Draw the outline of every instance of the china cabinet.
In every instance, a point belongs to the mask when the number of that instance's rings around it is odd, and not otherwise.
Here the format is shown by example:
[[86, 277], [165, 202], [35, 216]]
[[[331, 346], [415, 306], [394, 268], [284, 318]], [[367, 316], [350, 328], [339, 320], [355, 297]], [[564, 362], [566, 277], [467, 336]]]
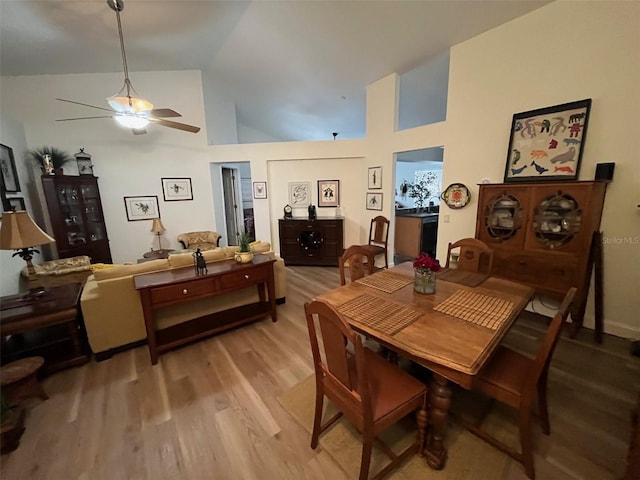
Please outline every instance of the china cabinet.
[[343, 218], [317, 218], [312, 220], [304, 218], [294, 218], [279, 219], [280, 255], [284, 260], [286, 265], [314, 265], [337, 266], [339, 257], [343, 254]]
[[[514, 184], [480, 184], [476, 229], [476, 237], [490, 246], [494, 251], [493, 273], [497, 275], [530, 285], [540, 294], [560, 299], [564, 296], [569, 287], [575, 286], [578, 290], [572, 311], [574, 331], [582, 324], [593, 263], [600, 258], [601, 248], [599, 229], [605, 194], [606, 181], [582, 181], [578, 182]], [[600, 320], [596, 311], [596, 330], [601, 329]], [[601, 278], [596, 278], [597, 295], [600, 286]], [[596, 309], [601, 308], [601, 299], [596, 298]]]
[[42, 175], [42, 186], [49, 216], [49, 222], [56, 241], [55, 245], [60, 258], [64, 258], [81, 255], [88, 255], [93, 263], [112, 263], [106, 227], [104, 219], [97, 177], [87, 175], [77, 176], [53, 175]]

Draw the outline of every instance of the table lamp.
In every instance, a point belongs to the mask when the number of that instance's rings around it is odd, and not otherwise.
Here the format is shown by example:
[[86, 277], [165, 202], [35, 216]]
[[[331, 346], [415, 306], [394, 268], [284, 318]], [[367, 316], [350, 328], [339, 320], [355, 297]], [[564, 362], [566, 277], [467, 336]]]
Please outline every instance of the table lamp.
[[159, 218], [154, 218], [153, 221], [151, 231], [155, 233], [158, 237], [159, 246], [159, 250], [162, 250], [161, 245], [161, 240], [160, 235], [166, 231], [166, 229], [162, 223], [161, 219]]
[[34, 253], [41, 253], [33, 247], [54, 242], [56, 240], [47, 234], [33, 221], [27, 211], [22, 211], [8, 212], [4, 212], [0, 229], [0, 249], [5, 250], [17, 250], [12, 256], [19, 256], [26, 261], [30, 285], [37, 285], [37, 277], [31, 260]]

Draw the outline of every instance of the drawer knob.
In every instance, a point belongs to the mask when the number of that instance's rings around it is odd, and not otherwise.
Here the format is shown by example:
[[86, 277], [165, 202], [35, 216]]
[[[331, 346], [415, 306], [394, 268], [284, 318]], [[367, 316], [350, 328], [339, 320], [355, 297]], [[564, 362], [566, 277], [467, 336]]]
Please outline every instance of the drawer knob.
[[188, 290], [187, 289], [183, 289], [182, 294], [183, 292], [183, 296], [184, 295], [188, 294]]
[[246, 274], [245, 273], [244, 278], [248, 280], [250, 277], [250, 275]]

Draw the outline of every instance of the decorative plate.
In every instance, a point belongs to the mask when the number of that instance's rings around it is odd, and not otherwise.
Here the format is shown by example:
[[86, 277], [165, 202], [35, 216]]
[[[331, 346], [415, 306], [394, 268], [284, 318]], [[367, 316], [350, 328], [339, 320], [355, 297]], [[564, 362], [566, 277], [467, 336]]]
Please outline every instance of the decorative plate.
[[457, 209], [462, 208], [467, 205], [470, 201], [471, 197], [470, 193], [468, 189], [464, 184], [458, 183], [454, 183], [449, 185], [441, 195], [441, 199], [445, 202], [447, 206], [453, 209]]

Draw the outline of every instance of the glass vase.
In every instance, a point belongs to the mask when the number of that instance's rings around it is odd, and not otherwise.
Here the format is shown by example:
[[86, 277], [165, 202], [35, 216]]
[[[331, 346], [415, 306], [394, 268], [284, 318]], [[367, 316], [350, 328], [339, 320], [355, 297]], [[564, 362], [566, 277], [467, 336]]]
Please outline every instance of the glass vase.
[[434, 294], [436, 285], [435, 278], [435, 273], [430, 270], [426, 270], [422, 271], [418, 270], [415, 270], [414, 281], [414, 291], [421, 294]]

